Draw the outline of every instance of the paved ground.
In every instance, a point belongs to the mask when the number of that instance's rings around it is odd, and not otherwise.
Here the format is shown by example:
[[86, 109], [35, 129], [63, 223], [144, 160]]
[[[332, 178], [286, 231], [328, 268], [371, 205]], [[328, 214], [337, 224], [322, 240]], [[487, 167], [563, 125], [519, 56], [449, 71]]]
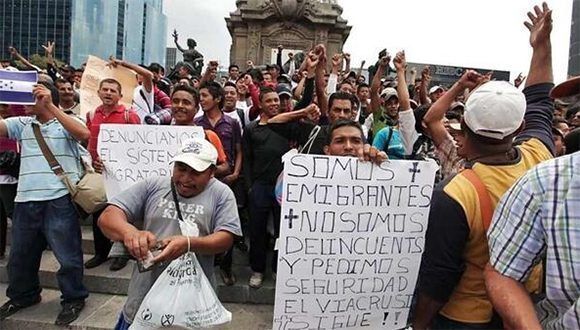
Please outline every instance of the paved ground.
[[[42, 330], [47, 329], [63, 329], [52, 324], [60, 310], [60, 291], [44, 289], [42, 293], [43, 301], [39, 304], [26, 309], [19, 312], [4, 321], [0, 321], [0, 329], [4, 330], [29, 329]], [[112, 329], [116, 323], [120, 311], [125, 301], [125, 296], [91, 293], [86, 306], [79, 318], [68, 328], [73, 329], [84, 329], [91, 330]], [[242, 330], [265, 329], [271, 329], [272, 323], [273, 305], [225, 304], [226, 308], [232, 313], [232, 323], [217, 329], [238, 329]], [[6, 284], [0, 284], [0, 303], [4, 303], [7, 299], [5, 295]]]

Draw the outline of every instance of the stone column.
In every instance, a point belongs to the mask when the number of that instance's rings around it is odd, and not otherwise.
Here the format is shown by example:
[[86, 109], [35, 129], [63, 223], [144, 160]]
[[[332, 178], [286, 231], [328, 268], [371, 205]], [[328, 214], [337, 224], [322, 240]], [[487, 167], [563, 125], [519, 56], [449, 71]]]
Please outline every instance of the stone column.
[[571, 23], [571, 29], [570, 44], [569, 53], [568, 72], [568, 76], [576, 76], [580, 75], [580, 0], [574, 0], [573, 5]]

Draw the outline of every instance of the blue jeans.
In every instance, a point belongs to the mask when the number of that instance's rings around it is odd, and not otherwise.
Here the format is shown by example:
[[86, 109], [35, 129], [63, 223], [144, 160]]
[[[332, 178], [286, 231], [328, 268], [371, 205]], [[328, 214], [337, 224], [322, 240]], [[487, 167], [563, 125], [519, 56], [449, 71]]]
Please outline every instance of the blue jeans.
[[38, 275], [42, 254], [48, 243], [61, 267], [56, 274], [61, 294], [62, 303], [81, 301], [88, 297], [88, 292], [83, 283], [83, 259], [80, 224], [76, 210], [69, 194], [53, 200], [15, 203], [14, 215], [12, 229], [12, 242], [8, 265], [8, 272], [9, 284], [6, 294], [10, 299], [19, 304], [28, 305], [38, 300], [41, 291]]
[[121, 312], [117, 323], [114, 329], [115, 330], [128, 330], [131, 324], [126, 321], [122, 312]]

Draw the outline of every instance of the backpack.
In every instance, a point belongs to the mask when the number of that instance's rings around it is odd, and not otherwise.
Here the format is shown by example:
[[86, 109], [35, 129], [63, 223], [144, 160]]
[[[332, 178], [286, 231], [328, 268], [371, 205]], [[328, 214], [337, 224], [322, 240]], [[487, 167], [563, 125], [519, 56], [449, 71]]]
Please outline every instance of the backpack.
[[245, 129], [246, 126], [245, 115], [244, 111], [241, 109], [237, 108], [236, 111], [240, 120], [241, 126], [242, 124], [242, 129]]
[[[124, 115], [125, 123], [128, 124], [130, 123], [129, 114], [129, 109], [125, 108]], [[96, 111], [97, 110], [93, 110], [89, 112], [89, 120], [92, 122], [94, 118]]]

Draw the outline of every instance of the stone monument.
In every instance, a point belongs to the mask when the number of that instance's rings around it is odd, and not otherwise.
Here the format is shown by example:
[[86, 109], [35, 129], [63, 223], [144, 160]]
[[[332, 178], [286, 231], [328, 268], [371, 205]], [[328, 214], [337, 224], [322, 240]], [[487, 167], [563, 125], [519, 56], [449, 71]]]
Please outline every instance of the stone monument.
[[275, 63], [274, 51], [280, 44], [287, 50], [292, 50], [296, 52], [305, 51], [320, 43], [326, 46], [328, 55], [341, 52], [344, 44], [349, 35], [351, 28], [341, 16], [343, 10], [336, 0], [236, 0], [237, 10], [231, 13], [226, 19], [227, 27], [232, 38], [232, 43], [230, 51], [230, 63], [235, 63], [241, 66], [250, 60], [257, 64]]

